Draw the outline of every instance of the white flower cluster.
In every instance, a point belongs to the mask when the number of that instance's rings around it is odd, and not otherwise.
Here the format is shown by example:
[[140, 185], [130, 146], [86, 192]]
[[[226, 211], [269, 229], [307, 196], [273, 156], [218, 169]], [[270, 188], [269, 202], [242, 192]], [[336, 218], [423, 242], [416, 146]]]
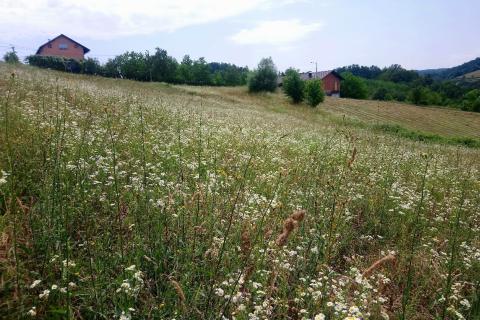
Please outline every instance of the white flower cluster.
[[132, 297], [136, 297], [144, 285], [143, 275], [142, 271], [138, 270], [137, 269], [136, 265], [132, 265], [124, 269], [131, 274], [128, 279], [124, 279], [121, 284], [119, 288], [115, 291], [118, 293], [122, 292]]

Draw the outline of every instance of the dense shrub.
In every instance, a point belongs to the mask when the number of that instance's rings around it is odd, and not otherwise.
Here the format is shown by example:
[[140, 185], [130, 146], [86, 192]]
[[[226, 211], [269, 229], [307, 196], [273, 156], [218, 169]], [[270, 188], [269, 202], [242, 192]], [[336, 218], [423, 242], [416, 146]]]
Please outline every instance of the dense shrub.
[[389, 91], [389, 90], [384, 87], [382, 87], [378, 89], [377, 90], [373, 95], [372, 98], [374, 100], [382, 100], [380, 101], [392, 100], [393, 98], [393, 97]]
[[462, 110], [477, 112], [480, 112], [480, 89], [475, 89], [470, 91], [466, 94], [462, 103]]
[[274, 92], [277, 87], [277, 69], [271, 57], [267, 58], [264, 58], [260, 61], [256, 70], [252, 74], [249, 80], [248, 84], [248, 88], [250, 92], [262, 92], [260, 91]]
[[357, 99], [367, 99], [367, 88], [363, 80], [359, 77], [353, 75], [349, 73], [342, 74], [344, 79], [341, 84], [341, 91], [340, 93], [342, 97]]
[[396, 64], [384, 69], [378, 78], [382, 80], [395, 82], [396, 83], [402, 83], [400, 82], [407, 83], [412, 82], [416, 80], [420, 77], [416, 71], [403, 69], [403, 67], [397, 64]]
[[81, 73], [83, 69], [83, 63], [78, 60], [65, 58], [61, 57], [47, 56], [31, 55], [26, 58], [26, 60], [30, 65], [39, 67], [44, 68], [54, 69], [55, 70], [76, 73]]
[[93, 75], [102, 74], [102, 67], [100, 63], [97, 59], [93, 58], [85, 58], [87, 59], [83, 60], [83, 66], [82, 73], [89, 74]]
[[4, 54], [3, 59], [6, 63], [12, 63], [10, 64], [18, 63], [20, 62], [18, 56], [15, 51], [11, 51]]
[[305, 88], [305, 82], [301, 79], [298, 71], [292, 68], [291, 68], [286, 71], [286, 74], [283, 80], [283, 90], [287, 96], [291, 97], [294, 103], [299, 103], [304, 100]]
[[88, 58], [82, 61], [57, 57], [52, 57], [32, 55], [26, 59], [30, 65], [57, 70], [77, 73], [94, 74], [115, 78], [122, 78], [143, 81], [152, 81], [172, 83], [179, 83], [197, 85], [209, 85], [230, 86], [245, 85], [247, 82], [247, 76], [249, 71], [247, 67], [239, 67], [232, 64], [222, 63], [207, 63], [203, 57], [196, 60], [191, 60], [187, 54], [180, 64], [164, 50], [157, 47], [152, 55], [148, 51], [144, 53], [131, 51], [116, 56], [112, 59], [110, 59], [103, 65], [96, 59]]
[[382, 73], [382, 69], [376, 66], [369, 66], [371, 67], [364, 66], [360, 66], [356, 64], [355, 64], [344, 67], [338, 68], [335, 70], [339, 73], [343, 73], [347, 72], [360, 77], [367, 79], [375, 79]]
[[311, 80], [306, 82], [305, 89], [305, 99], [308, 104], [312, 107], [315, 107], [320, 103], [324, 101], [325, 94], [322, 85], [322, 81], [320, 80]]
[[177, 73], [178, 63], [173, 57], [167, 55], [167, 51], [156, 47], [155, 52], [152, 56], [148, 52], [145, 56], [146, 62], [150, 78], [149, 76], [149, 81], [167, 82], [171, 83], [176, 82], [176, 77]]

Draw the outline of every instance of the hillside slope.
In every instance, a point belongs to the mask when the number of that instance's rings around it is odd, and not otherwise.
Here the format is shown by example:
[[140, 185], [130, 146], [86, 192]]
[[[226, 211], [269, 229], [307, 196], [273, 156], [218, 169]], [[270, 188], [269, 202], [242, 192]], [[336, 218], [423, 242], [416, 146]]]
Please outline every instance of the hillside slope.
[[[0, 316], [8, 319], [37, 317], [44, 319], [306, 319], [433, 319], [438, 317], [476, 319], [480, 314], [477, 286], [480, 269], [480, 149], [414, 141], [373, 129], [376, 121], [393, 121], [417, 127], [409, 113], [417, 114], [419, 127], [429, 129], [428, 122], [440, 123], [432, 129], [449, 134], [452, 129], [439, 119], [449, 115], [460, 127], [464, 115], [475, 128], [479, 120], [470, 114], [386, 104], [378, 111], [367, 102], [328, 99], [321, 107], [293, 106], [280, 94], [249, 95], [244, 88], [219, 88], [176, 86], [83, 76], [0, 64], [0, 298]], [[389, 112], [402, 107], [410, 108], [391, 117]]]
[[183, 86], [184, 90], [204, 96], [215, 97], [222, 99], [227, 98], [236, 103], [261, 106], [269, 110], [288, 113], [312, 122], [322, 123], [326, 120], [324, 115], [330, 115], [329, 120], [333, 121], [341, 119], [356, 120], [369, 125], [399, 125], [411, 130], [448, 137], [480, 138], [480, 114], [439, 107], [423, 107], [397, 102], [388, 102], [326, 97], [326, 101], [314, 110], [304, 105], [294, 106], [280, 91], [275, 94], [261, 95], [248, 95], [244, 88], [192, 87]]
[[449, 80], [461, 77], [466, 74], [475, 71], [480, 70], [480, 57], [477, 58], [457, 66], [449, 68], [433, 69], [423, 70], [419, 70], [418, 73], [422, 75], [431, 75], [434, 79], [445, 80]]

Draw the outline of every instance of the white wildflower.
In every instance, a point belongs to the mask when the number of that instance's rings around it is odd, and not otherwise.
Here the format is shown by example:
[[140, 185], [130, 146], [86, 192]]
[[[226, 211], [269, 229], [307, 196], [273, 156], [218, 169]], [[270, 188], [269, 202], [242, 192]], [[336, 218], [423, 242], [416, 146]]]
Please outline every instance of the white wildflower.
[[40, 295], [39, 293], [39, 298], [42, 299], [47, 299], [49, 295], [50, 291], [51, 290], [45, 289]]
[[130, 314], [126, 313], [122, 311], [121, 316], [120, 314], [119, 320], [130, 320], [131, 318]]
[[136, 269], [136, 265], [132, 265], [126, 268], [125, 267], [125, 271], [135, 271]]
[[37, 280], [33, 281], [33, 282], [30, 286], [31, 289], [35, 288], [37, 285], [41, 283], [41, 280]]
[[224, 290], [220, 288], [216, 288], [218, 289], [215, 289], [215, 294], [221, 297], [224, 295]]
[[325, 320], [325, 315], [322, 313], [317, 314], [314, 318], [314, 320]]
[[460, 301], [460, 304], [466, 308], [467, 309], [469, 309], [471, 306], [470, 302], [466, 299], [464, 299]]
[[36, 307], [35, 306], [31, 308], [27, 313], [29, 316], [35, 317], [37, 315], [36, 311]]

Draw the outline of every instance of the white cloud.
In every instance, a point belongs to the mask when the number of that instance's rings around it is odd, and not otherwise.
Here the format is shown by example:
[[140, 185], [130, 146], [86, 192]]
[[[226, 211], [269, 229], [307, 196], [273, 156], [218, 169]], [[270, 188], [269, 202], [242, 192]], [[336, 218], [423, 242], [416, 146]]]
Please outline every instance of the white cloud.
[[265, 21], [258, 24], [253, 28], [249, 29], [244, 29], [230, 37], [235, 43], [243, 45], [259, 44], [280, 45], [284, 45], [304, 39], [313, 32], [318, 30], [323, 26], [322, 23], [317, 22], [311, 23], [303, 23], [297, 19], [290, 20], [285, 20]]
[[106, 38], [130, 35], [147, 34], [164, 31], [173, 31], [184, 27], [218, 21], [222, 19], [239, 15], [252, 10], [288, 4], [299, 0], [290, 0], [279, 3], [273, 0], [151, 0], [0, 0], [0, 37], [5, 40], [20, 36], [26, 36], [64, 33], [68, 35], [95, 38]]

